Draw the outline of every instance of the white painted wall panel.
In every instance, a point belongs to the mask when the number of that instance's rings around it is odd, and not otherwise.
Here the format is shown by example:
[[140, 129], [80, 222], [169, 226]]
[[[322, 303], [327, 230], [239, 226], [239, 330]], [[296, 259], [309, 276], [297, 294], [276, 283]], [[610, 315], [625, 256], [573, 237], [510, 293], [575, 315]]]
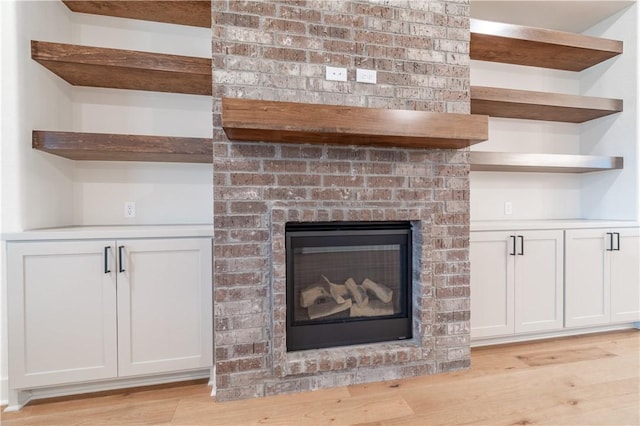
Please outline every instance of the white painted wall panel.
[[[471, 172], [471, 220], [567, 219], [580, 217], [580, 179], [577, 175], [563, 174], [525, 173]], [[537, 153], [580, 154], [580, 124], [500, 118], [489, 118], [489, 141], [472, 146], [472, 150], [483, 151]], [[479, 61], [471, 61], [471, 85], [574, 94], [579, 92], [579, 79], [571, 72]], [[507, 200], [513, 204], [513, 215], [504, 215], [504, 204]]]
[[624, 53], [608, 61], [583, 71], [580, 75], [580, 90], [582, 95], [593, 96], [603, 96], [623, 99], [625, 109], [622, 113], [592, 121], [581, 126], [581, 145], [583, 154], [596, 155], [615, 155], [624, 157], [624, 170], [603, 173], [587, 174], [582, 177], [581, 187], [582, 197], [581, 208], [582, 216], [589, 219], [602, 219], [637, 220], [640, 216], [639, 198], [640, 184], [640, 174], [638, 170], [640, 131], [638, 127], [638, 31], [639, 7], [635, 2], [632, 6], [604, 20], [590, 29], [587, 34], [600, 37], [622, 40], [624, 44]]
[[[163, 224], [178, 223], [182, 224], [211, 223], [213, 219], [213, 184], [211, 164], [146, 163], [108, 162], [78, 162], [75, 170], [74, 199], [75, 223], [81, 225], [126, 224]], [[124, 218], [124, 204], [127, 200], [136, 202], [136, 218]]]

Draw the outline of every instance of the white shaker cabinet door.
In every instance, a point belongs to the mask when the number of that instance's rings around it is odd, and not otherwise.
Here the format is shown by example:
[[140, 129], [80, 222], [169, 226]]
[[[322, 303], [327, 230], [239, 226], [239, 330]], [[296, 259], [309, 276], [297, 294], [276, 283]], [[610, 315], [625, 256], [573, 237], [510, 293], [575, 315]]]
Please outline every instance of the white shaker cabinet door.
[[7, 244], [8, 276], [9, 350], [9, 380], [13, 389], [17, 389], [110, 378], [117, 376], [116, 329], [116, 283], [113, 241], [60, 241], [56, 242], [11, 242]]
[[470, 237], [470, 252], [471, 274], [470, 280], [471, 294], [471, 337], [476, 338], [509, 335], [514, 333], [514, 261], [511, 233], [507, 232], [471, 232]]
[[563, 329], [563, 316], [563, 231], [557, 230], [516, 232], [516, 247], [515, 312], [515, 333], [521, 333]]
[[610, 282], [609, 240], [606, 229], [588, 229], [586, 230], [567, 230], [565, 235], [566, 239], [565, 270], [565, 325], [569, 327], [599, 325], [610, 323], [610, 297], [611, 293]]
[[610, 251], [611, 307], [611, 322], [623, 322], [640, 321], [640, 229], [612, 229], [614, 250]]
[[119, 376], [130, 376], [210, 367], [212, 363], [212, 297], [211, 264], [211, 240], [207, 238], [190, 238], [192, 239], [118, 240], [117, 247], [119, 261], [118, 270], [118, 330]]

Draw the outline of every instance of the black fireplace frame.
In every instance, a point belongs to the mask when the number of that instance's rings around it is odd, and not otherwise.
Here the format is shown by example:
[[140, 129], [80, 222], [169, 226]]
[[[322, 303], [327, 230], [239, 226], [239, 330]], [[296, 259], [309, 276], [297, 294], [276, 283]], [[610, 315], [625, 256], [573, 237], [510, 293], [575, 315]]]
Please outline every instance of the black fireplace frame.
[[[286, 345], [289, 352], [295, 351], [410, 339], [412, 338], [412, 273], [413, 269], [412, 226], [410, 221], [386, 221], [384, 222], [289, 222], [285, 225], [286, 263]], [[391, 316], [355, 318], [317, 322], [310, 321], [294, 323], [294, 298], [293, 281], [294, 273], [293, 250], [300, 245], [308, 247], [353, 246], [366, 239], [366, 245], [400, 244], [401, 262], [400, 268], [401, 280], [405, 285], [405, 295], [400, 301], [400, 312]]]

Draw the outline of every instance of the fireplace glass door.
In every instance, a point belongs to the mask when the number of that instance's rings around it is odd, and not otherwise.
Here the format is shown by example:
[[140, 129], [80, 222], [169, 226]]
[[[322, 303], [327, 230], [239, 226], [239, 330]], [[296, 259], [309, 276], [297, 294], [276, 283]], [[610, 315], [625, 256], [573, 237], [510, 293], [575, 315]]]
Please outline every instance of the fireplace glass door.
[[286, 225], [287, 279], [287, 347], [289, 351], [350, 345], [411, 338], [411, 226], [409, 222], [323, 222], [319, 223], [290, 223]]

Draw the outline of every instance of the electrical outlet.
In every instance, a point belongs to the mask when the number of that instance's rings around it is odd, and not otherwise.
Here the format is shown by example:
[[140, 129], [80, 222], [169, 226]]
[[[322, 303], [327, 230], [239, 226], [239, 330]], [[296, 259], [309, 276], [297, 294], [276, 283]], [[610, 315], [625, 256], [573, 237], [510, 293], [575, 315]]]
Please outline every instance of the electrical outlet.
[[345, 68], [334, 67], [326, 66], [326, 80], [337, 81], [341, 81], [346, 82], [347, 80], [347, 69]]
[[356, 81], [358, 82], [372, 84], [376, 84], [377, 82], [377, 72], [374, 70], [360, 69], [356, 69]]
[[513, 212], [513, 207], [512, 202], [507, 201], [507, 202], [504, 203], [504, 214], [507, 215], [511, 215]]
[[125, 202], [124, 205], [124, 217], [127, 218], [135, 218], [136, 216], [136, 207], [135, 202]]

